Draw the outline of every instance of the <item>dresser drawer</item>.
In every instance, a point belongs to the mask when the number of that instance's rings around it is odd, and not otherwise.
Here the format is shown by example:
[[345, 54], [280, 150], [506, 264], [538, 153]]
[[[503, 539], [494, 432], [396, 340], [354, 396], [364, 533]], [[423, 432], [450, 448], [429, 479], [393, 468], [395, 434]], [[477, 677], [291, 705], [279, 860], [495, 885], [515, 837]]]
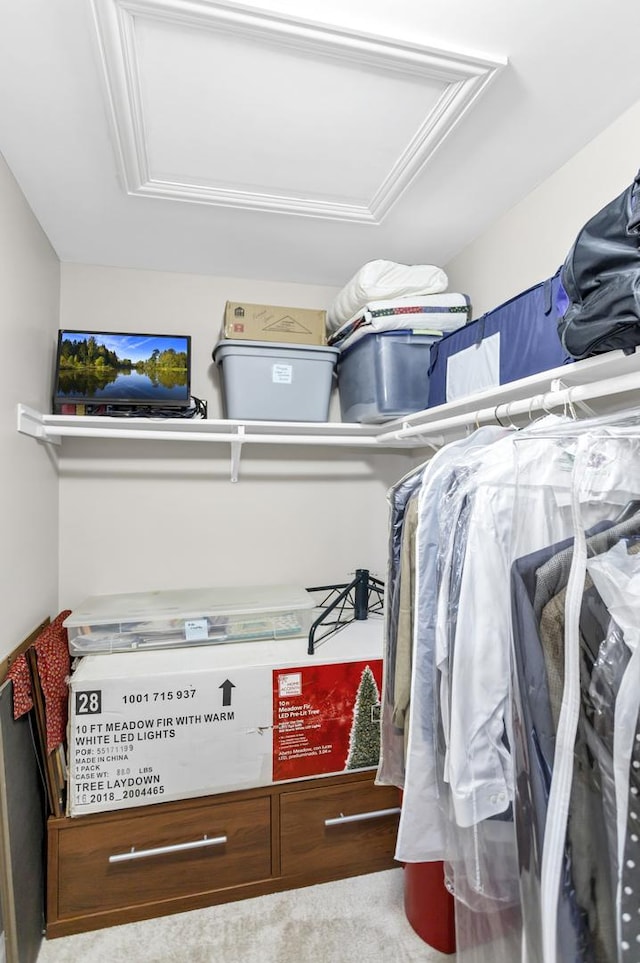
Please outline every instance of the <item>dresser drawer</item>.
[[322, 875], [352, 875], [392, 867], [399, 812], [399, 794], [397, 788], [374, 786], [372, 779], [344, 786], [321, 787], [280, 793], [281, 871], [283, 876], [314, 873]]
[[270, 797], [265, 796], [222, 804], [188, 801], [183, 808], [150, 809], [142, 814], [100, 822], [93, 819], [83, 825], [83, 817], [70, 821], [58, 832], [57, 887], [57, 915], [59, 919], [155, 902], [234, 886], [271, 877]]

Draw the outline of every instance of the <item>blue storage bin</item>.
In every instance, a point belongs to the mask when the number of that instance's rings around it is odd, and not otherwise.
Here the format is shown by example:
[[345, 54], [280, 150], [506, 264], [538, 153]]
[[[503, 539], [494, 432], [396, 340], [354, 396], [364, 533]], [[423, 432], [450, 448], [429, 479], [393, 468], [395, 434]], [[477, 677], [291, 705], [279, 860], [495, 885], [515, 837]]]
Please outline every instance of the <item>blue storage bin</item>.
[[429, 371], [431, 345], [439, 339], [437, 335], [394, 330], [367, 334], [342, 351], [338, 359], [337, 374], [341, 414], [343, 422], [377, 423], [403, 416], [427, 407], [429, 392]]
[[431, 352], [428, 407], [440, 405], [563, 365], [573, 360], [562, 346], [557, 329], [558, 316], [556, 301], [560, 280], [558, 271], [554, 276], [528, 289], [474, 321], [440, 339]]

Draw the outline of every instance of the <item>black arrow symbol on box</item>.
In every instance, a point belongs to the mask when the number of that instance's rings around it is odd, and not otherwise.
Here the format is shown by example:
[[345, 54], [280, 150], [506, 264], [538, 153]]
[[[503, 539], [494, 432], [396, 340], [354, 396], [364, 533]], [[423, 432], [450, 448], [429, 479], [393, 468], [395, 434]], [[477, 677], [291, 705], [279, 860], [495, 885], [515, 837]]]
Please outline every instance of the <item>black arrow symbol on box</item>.
[[219, 686], [223, 691], [223, 700], [222, 705], [227, 706], [231, 705], [231, 690], [236, 687], [231, 681], [227, 679]]

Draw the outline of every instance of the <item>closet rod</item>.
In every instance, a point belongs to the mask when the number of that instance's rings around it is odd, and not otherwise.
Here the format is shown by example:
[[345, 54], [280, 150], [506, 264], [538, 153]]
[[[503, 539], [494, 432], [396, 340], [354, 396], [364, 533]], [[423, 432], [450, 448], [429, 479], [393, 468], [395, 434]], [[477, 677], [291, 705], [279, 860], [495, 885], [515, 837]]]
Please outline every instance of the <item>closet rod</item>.
[[533, 411], [548, 411], [553, 408], [570, 406], [575, 403], [633, 392], [640, 390], [640, 373], [634, 372], [629, 374], [606, 379], [589, 384], [577, 385], [547, 392], [527, 398], [505, 402], [486, 408], [477, 410], [419, 425], [412, 425], [402, 429], [378, 434], [377, 441], [383, 445], [421, 436], [431, 438], [436, 434], [440, 435], [456, 428], [461, 429], [480, 426], [482, 424], [509, 424], [510, 417], [526, 414], [531, 415]]

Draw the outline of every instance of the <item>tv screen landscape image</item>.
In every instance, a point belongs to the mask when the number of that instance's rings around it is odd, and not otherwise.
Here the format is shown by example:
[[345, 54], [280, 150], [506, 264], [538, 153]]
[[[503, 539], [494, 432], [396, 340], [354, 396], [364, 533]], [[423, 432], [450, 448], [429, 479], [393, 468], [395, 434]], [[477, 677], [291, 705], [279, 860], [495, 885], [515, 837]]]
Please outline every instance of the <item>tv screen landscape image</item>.
[[185, 407], [190, 404], [190, 336], [60, 330], [58, 336], [55, 382], [53, 397], [54, 407], [64, 404], [86, 404], [99, 405]]

